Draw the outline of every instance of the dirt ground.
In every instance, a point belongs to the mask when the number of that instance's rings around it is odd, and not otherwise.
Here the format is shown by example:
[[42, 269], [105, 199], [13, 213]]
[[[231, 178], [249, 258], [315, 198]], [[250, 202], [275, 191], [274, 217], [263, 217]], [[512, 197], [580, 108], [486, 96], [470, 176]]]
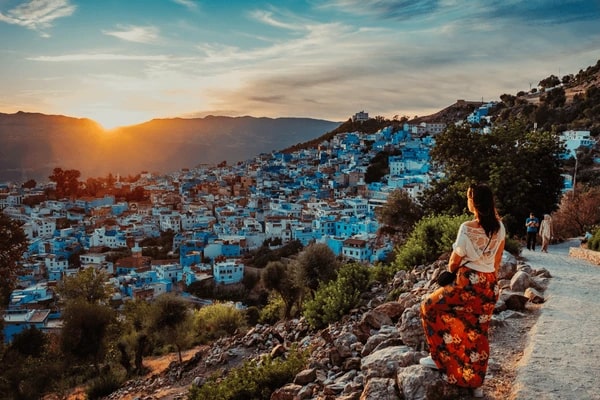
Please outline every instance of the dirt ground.
[[523, 317], [510, 318], [505, 324], [493, 326], [490, 331], [490, 346], [491, 350], [490, 359], [487, 376], [483, 386], [484, 392], [484, 399], [491, 400], [515, 400], [511, 394], [517, 374], [517, 366], [522, 357], [529, 340], [529, 333], [531, 329], [535, 324], [539, 316], [542, 305], [528, 303], [527, 310], [523, 313]]

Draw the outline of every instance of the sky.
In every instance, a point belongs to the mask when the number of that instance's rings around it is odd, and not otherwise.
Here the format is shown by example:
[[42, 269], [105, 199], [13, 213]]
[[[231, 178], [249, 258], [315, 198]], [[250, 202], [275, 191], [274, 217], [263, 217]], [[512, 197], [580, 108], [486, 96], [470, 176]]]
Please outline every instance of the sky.
[[425, 116], [453, 104], [457, 99], [497, 101], [502, 94], [528, 90], [550, 75], [576, 74], [600, 60], [600, 0], [530, 0], [526, 1], [450, 0], [95, 0], [0, 0], [0, 113], [23, 111], [94, 119], [107, 129], [144, 122], [156, 118], [220, 116], [299, 117], [344, 121], [360, 110], [383, 118]]

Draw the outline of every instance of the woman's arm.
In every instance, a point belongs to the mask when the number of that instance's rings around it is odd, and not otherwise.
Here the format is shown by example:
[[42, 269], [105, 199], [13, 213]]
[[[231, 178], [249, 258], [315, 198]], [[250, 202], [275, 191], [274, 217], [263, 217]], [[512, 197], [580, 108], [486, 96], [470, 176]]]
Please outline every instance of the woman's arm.
[[448, 269], [450, 272], [454, 272], [460, 267], [463, 257], [459, 255], [454, 251], [452, 251], [448, 264]]
[[495, 255], [494, 263], [494, 267], [496, 274], [498, 273], [499, 269], [502, 259], [502, 257], [505, 245], [505, 240], [502, 240], [502, 241], [499, 245]]

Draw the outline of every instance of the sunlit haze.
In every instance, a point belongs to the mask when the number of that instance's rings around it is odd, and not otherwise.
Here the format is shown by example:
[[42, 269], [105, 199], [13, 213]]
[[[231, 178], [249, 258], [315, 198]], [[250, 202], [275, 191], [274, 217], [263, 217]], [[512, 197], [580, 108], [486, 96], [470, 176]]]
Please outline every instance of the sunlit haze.
[[199, 117], [207, 115], [286, 117], [307, 117], [341, 121], [361, 110], [384, 117], [426, 115], [437, 111], [459, 100], [498, 100], [501, 94], [528, 90], [549, 75], [575, 74], [600, 60], [600, 3], [592, 0], [547, 1], [357, 0], [204, 1], [184, 0], [132, 0], [128, 1], [64, 0], [0, 0], [0, 113], [24, 111], [91, 118], [107, 129], [167, 117]]

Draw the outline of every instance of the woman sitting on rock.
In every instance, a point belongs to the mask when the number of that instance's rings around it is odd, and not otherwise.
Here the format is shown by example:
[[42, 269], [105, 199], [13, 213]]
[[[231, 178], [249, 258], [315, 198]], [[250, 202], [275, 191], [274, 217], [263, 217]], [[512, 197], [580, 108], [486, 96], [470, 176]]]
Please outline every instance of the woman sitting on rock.
[[467, 205], [470, 212], [474, 214], [475, 219], [464, 223], [460, 226], [448, 266], [449, 272], [456, 272], [456, 280], [450, 284], [439, 288], [426, 298], [421, 305], [422, 321], [431, 356], [420, 360], [421, 364], [441, 371], [443, 379], [452, 384], [473, 389], [474, 397], [483, 397], [481, 386], [485, 378], [490, 351], [488, 337], [489, 325], [499, 293], [497, 282], [497, 274], [501, 261], [505, 243], [505, 229], [495, 209], [493, 194], [488, 186], [482, 184], [469, 187], [467, 194]]

